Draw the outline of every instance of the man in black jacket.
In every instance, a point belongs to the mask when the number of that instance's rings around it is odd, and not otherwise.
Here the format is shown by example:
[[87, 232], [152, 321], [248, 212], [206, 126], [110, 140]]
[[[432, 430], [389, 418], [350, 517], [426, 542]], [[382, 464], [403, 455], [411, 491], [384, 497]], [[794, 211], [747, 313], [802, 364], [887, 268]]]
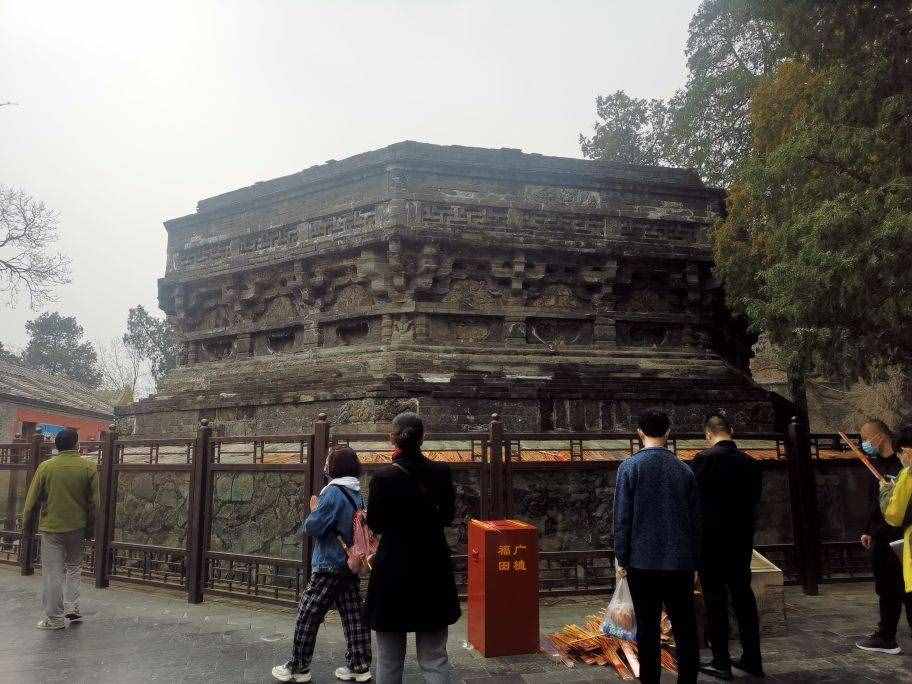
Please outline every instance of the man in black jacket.
[[692, 463], [699, 493], [702, 531], [702, 569], [700, 573], [709, 623], [708, 633], [713, 653], [713, 661], [700, 667], [703, 672], [725, 680], [732, 679], [732, 663], [728, 647], [729, 628], [728, 611], [728, 593], [731, 597], [744, 654], [733, 666], [754, 676], [763, 676], [757, 605], [751, 586], [751, 563], [755, 526], [761, 491], [761, 474], [757, 463], [737, 447], [732, 438], [733, 430], [729, 420], [721, 414], [712, 414], [704, 421], [704, 429], [709, 448], [699, 454]]
[[[890, 654], [899, 654], [901, 649], [896, 639], [897, 627], [904, 603], [907, 617], [912, 628], [912, 594], [905, 593], [901, 562], [889, 546], [891, 542], [902, 538], [903, 530], [889, 525], [885, 521], [879, 505], [879, 484], [876, 478], [870, 477], [870, 512], [866, 531], [861, 538], [862, 546], [870, 551], [875, 590], [878, 596], [880, 617], [878, 628], [871, 634], [856, 643], [856, 647], [867, 651]], [[903, 467], [897, 455], [890, 429], [880, 420], [872, 419], [865, 422], [860, 429], [863, 449], [877, 469], [885, 476], [895, 477]]]

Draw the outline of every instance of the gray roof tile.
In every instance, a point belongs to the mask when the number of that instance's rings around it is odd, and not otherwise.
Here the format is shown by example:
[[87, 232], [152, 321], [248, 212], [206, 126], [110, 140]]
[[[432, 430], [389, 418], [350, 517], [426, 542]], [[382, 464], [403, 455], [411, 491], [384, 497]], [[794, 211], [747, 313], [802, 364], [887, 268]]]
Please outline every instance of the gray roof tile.
[[61, 376], [52, 374], [4, 361], [0, 361], [0, 397], [15, 401], [16, 399], [52, 405], [59, 410], [68, 410], [113, 416], [113, 407], [96, 396], [92, 389]]

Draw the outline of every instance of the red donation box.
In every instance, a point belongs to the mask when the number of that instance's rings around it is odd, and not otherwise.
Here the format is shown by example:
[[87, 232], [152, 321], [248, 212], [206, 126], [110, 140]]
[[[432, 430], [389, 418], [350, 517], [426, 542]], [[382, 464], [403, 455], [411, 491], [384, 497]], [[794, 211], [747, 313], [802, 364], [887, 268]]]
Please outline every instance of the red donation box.
[[468, 545], [469, 560], [468, 573], [468, 641], [478, 651], [487, 657], [536, 653], [539, 649], [538, 554], [538, 530], [534, 525], [512, 520], [482, 521], [470, 519]]

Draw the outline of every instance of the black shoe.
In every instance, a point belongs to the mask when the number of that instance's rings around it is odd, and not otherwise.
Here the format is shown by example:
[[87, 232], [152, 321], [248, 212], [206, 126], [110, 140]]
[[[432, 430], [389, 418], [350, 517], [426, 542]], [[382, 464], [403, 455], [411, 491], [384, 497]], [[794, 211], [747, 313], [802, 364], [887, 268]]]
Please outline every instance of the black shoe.
[[857, 647], [863, 650], [871, 652], [876, 652], [893, 655], [900, 654], [901, 650], [895, 638], [889, 640], [876, 632], [855, 643]]
[[743, 657], [731, 663], [733, 667], [754, 677], [761, 678], [766, 677], [761, 665], [751, 665], [744, 662]]
[[77, 612], [70, 612], [65, 615], [66, 619], [70, 621], [71, 623], [76, 622], [81, 622], [83, 618], [81, 614]]
[[733, 679], [733, 675], [730, 666], [721, 666], [711, 662], [706, 663], [701, 663], [699, 670], [702, 672], [715, 678], [728, 681]]

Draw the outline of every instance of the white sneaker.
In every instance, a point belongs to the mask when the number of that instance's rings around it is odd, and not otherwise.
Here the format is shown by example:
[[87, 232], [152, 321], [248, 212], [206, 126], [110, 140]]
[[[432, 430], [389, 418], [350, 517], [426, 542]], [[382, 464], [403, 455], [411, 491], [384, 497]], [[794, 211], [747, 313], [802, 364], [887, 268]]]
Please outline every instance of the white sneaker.
[[290, 662], [283, 665], [275, 666], [272, 670], [272, 674], [275, 679], [281, 682], [311, 682], [311, 675], [309, 671], [300, 673], [301, 672], [294, 672], [290, 667], [291, 663]]
[[338, 667], [334, 673], [336, 678], [345, 681], [366, 682], [371, 680], [372, 676], [371, 672], [369, 670], [362, 673], [356, 673], [352, 671], [347, 667]]
[[37, 628], [43, 630], [58, 630], [66, 628], [66, 621], [62, 618], [45, 618], [36, 625]]

